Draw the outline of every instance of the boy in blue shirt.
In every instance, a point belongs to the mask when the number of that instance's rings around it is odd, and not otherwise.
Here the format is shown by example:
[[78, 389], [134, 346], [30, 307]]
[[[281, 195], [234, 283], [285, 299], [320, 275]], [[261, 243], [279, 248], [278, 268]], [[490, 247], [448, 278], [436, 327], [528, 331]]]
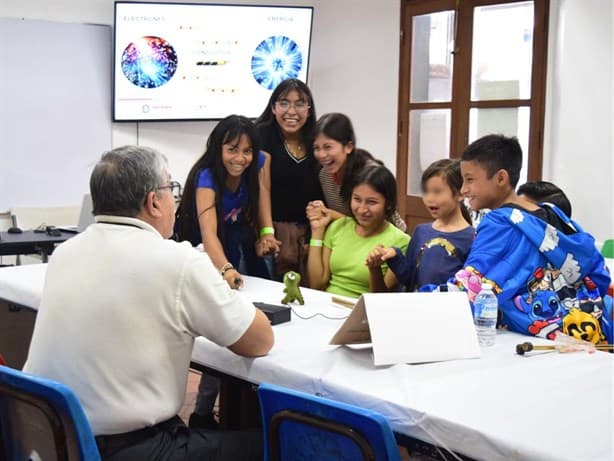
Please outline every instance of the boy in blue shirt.
[[502, 325], [518, 332], [552, 339], [558, 329], [574, 337], [596, 343], [611, 342], [614, 335], [612, 316], [612, 298], [606, 295], [610, 280], [610, 275], [592, 237], [554, 205], [540, 206], [515, 193], [522, 164], [522, 151], [517, 139], [498, 135], [488, 135], [470, 144], [461, 156], [462, 192], [473, 210], [490, 209], [478, 226], [474, 242], [464, 267], [455, 275], [454, 282], [468, 293], [471, 303], [475, 298], [483, 281], [491, 282], [498, 297]]

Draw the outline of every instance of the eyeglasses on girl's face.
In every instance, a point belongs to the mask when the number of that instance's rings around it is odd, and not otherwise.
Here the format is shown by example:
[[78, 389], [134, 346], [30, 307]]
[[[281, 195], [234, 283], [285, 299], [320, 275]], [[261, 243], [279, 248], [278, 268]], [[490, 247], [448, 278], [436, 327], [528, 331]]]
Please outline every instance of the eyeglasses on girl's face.
[[304, 112], [308, 110], [310, 106], [307, 102], [300, 100], [294, 102], [284, 99], [276, 101], [277, 108], [283, 111], [288, 111], [292, 107], [298, 112]]

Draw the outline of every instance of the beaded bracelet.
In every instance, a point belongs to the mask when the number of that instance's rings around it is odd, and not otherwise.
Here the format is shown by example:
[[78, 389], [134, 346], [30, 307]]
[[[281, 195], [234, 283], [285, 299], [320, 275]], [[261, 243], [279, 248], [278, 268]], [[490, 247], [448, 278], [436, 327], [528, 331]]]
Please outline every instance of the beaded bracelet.
[[274, 228], [272, 227], [262, 227], [260, 231], [260, 235], [261, 237], [265, 235], [274, 235]]
[[310, 239], [309, 244], [310, 246], [317, 247], [322, 247], [323, 245], [323, 241], [318, 239]]

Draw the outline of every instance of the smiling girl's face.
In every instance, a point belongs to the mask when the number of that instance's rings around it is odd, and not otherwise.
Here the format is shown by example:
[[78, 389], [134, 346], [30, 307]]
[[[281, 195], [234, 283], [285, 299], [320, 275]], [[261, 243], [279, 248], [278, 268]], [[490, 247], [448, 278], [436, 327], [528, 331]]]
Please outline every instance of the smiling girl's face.
[[352, 192], [350, 205], [352, 213], [358, 225], [362, 227], [368, 232], [373, 232], [378, 230], [386, 220], [386, 199], [383, 194], [374, 189], [371, 185], [364, 183], [355, 186]]
[[247, 135], [243, 134], [238, 139], [236, 138], [223, 144], [222, 149], [222, 162], [230, 177], [240, 177], [249, 166], [253, 160], [253, 152], [252, 143], [250, 139]]
[[315, 138], [313, 148], [315, 157], [320, 163], [325, 171], [330, 174], [337, 174], [344, 166], [348, 156], [353, 150], [353, 144], [350, 142], [344, 144], [323, 134], [320, 134]]

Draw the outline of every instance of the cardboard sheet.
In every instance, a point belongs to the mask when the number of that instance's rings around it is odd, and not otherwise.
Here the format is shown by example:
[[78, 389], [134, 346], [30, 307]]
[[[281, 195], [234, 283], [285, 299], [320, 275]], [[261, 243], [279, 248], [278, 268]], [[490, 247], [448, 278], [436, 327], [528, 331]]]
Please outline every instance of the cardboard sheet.
[[419, 363], [481, 357], [469, 303], [466, 294], [461, 292], [443, 293], [369, 293], [362, 296], [350, 315], [331, 340], [330, 344], [344, 345], [349, 344], [372, 343], [374, 361], [374, 365], [387, 365], [401, 363]]

